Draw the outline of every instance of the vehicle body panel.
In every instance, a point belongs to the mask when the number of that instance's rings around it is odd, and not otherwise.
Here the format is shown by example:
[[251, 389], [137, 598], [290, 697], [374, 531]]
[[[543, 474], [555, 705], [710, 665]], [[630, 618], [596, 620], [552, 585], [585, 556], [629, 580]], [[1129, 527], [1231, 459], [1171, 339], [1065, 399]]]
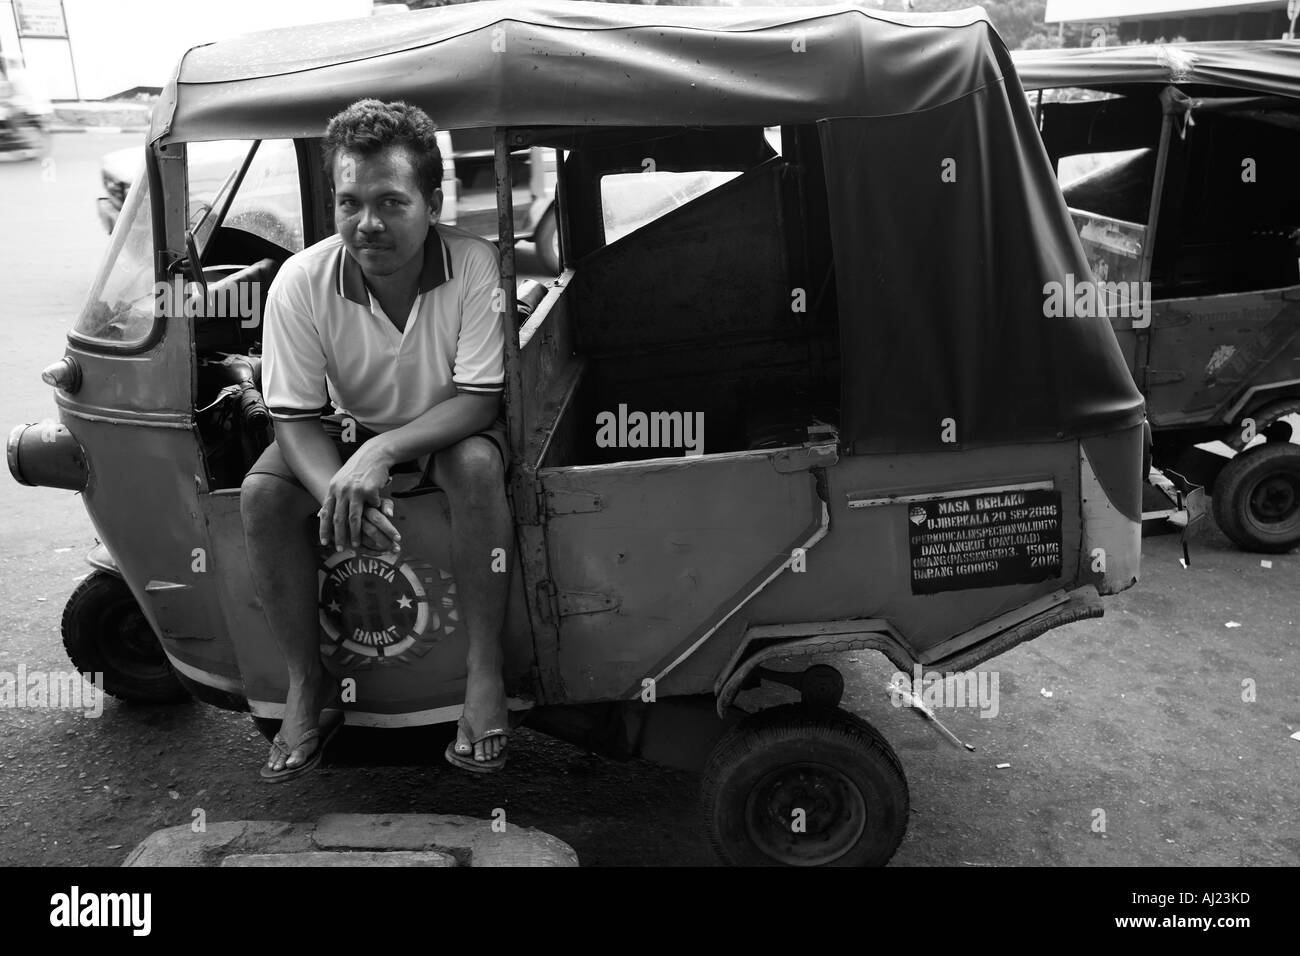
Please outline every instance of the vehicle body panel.
[[1237, 400], [1252, 386], [1295, 379], [1300, 373], [1300, 290], [1299, 285], [1288, 289], [1157, 300], [1153, 307], [1146, 386], [1150, 420], [1156, 429], [1206, 423], [1233, 424]]
[[[403, 640], [386, 644], [349, 640], [347, 621], [328, 607], [322, 607], [322, 653], [334, 675], [356, 680], [356, 707], [349, 712], [349, 722], [364, 726], [404, 726], [453, 720], [464, 698], [464, 667], [468, 634], [461, 615], [450, 570], [450, 533], [445, 493], [438, 491], [403, 499], [394, 519], [406, 545], [400, 562], [392, 556], [377, 563], [377, 573], [361, 575], [353, 593], [366, 607], [368, 617], [402, 632]], [[242, 691], [255, 715], [272, 718], [281, 716], [284, 691], [279, 650], [267, 627], [248, 571], [237, 489], [204, 496], [204, 511], [217, 572], [203, 580], [221, 630], [230, 636]], [[503, 645], [507, 652], [509, 685], [516, 691], [527, 678], [532, 648], [517, 570], [513, 577]], [[321, 573], [323, 606], [345, 581], [331, 580], [328, 559]], [[169, 655], [194, 669], [202, 669], [204, 661], [184, 652], [189, 649], [168, 645]], [[391, 591], [413, 603], [405, 612], [395, 605], [380, 608], [374, 603]], [[393, 486], [397, 495], [410, 490], [414, 482], [406, 475]], [[207, 673], [189, 675], [201, 683], [210, 682]]]

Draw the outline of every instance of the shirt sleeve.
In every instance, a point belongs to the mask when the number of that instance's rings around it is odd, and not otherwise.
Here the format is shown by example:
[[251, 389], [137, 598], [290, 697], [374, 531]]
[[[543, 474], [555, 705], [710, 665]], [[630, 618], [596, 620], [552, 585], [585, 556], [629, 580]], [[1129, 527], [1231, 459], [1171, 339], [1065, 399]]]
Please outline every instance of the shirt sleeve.
[[263, 325], [262, 379], [264, 400], [273, 418], [279, 420], [315, 419], [330, 409], [326, 373], [326, 356], [311, 312], [304, 274], [289, 265], [279, 273], [268, 292]]
[[489, 243], [474, 241], [470, 245], [464, 265], [461, 307], [461, 322], [452, 382], [460, 394], [502, 395], [504, 391], [504, 356], [505, 334], [503, 315], [493, 308], [499, 286], [498, 265], [495, 251]]

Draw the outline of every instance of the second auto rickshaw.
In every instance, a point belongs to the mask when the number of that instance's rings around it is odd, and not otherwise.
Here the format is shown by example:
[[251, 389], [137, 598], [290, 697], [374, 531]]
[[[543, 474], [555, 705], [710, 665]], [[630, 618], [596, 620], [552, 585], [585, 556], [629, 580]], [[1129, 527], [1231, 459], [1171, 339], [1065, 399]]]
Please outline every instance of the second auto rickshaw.
[[1115, 315], [1113, 321], [1126, 360], [1147, 402], [1155, 465], [1212, 492], [1213, 514], [1221, 530], [1243, 550], [1285, 553], [1300, 544], [1300, 188], [1294, 171], [1300, 145], [1300, 51], [1294, 41], [1234, 41], [1101, 49], [1021, 52], [1014, 55], [1033, 98], [1041, 133], [1097, 281], [1146, 286], [1148, 302], [1143, 315]]
[[[877, 650], [902, 670], [963, 671], [1060, 625], [1102, 615], [1102, 600], [1138, 579], [1144, 408], [1107, 320], [1046, 316], [1043, 286], [1089, 273], [1006, 49], [980, 11], [917, 17], [842, 8], [746, 9], [483, 3], [251, 36], [192, 49], [183, 59], [154, 116], [145, 178], [132, 186], [99, 278], [48, 380], [55, 388], [60, 422], [18, 427], [9, 441], [9, 465], [20, 481], [79, 490], [103, 544], [65, 614], [65, 639], [79, 668], [105, 671], [108, 689], [134, 699], [168, 699], [182, 690], [273, 726], [282, 709], [286, 676], [250, 582], [239, 509], [240, 480], [270, 436], [260, 399], [259, 309], [212, 309], [196, 318], [154, 287], [179, 278], [206, 302], [256, 303], [293, 249], [234, 216], [254, 201], [264, 163], [291, 152], [300, 178], [300, 236], [314, 244], [333, 230], [318, 140], [328, 116], [365, 95], [412, 101], [446, 127], [493, 130], [503, 302], [517, 301], [510, 155], [521, 147], [554, 150], [562, 269], [519, 314], [506, 309], [510, 495], [519, 546], [505, 633], [508, 687], [529, 726], [615, 757], [640, 756], [702, 771], [706, 826], [719, 853], [731, 863], [884, 864], [908, 823], [908, 791], [898, 756], [869, 723], [839, 706], [844, 682], [824, 655]], [[401, 475], [396, 521], [406, 544], [401, 555], [322, 554], [320, 640], [329, 671], [357, 684], [348, 724], [386, 728], [454, 722], [462, 709], [465, 643], [448, 556], [445, 497]], [[186, 171], [208, 143], [232, 140], [248, 147], [211, 195], [197, 195]], [[799, 701], [760, 711], [751, 692], [767, 681], [794, 688]]]

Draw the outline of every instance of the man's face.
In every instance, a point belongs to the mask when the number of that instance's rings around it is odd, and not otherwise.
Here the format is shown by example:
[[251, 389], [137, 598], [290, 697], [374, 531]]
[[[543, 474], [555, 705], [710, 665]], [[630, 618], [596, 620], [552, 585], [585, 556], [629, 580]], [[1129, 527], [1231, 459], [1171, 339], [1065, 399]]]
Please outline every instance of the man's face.
[[442, 201], [441, 189], [435, 190], [431, 201], [422, 195], [415, 165], [408, 150], [403, 147], [390, 147], [367, 157], [341, 150], [334, 159], [335, 225], [343, 243], [367, 276], [380, 277], [391, 275], [420, 255], [429, 225], [437, 221]]

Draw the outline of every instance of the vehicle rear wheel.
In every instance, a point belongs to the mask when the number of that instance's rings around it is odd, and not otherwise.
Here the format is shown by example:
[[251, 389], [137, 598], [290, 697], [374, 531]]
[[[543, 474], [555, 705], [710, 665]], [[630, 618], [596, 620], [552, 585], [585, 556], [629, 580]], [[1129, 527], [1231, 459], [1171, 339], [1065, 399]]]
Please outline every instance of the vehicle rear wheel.
[[1239, 454], [1225, 465], [1216, 480], [1212, 502], [1215, 518], [1221, 530], [1243, 550], [1271, 553], [1285, 552], [1300, 544], [1300, 446], [1270, 442]]
[[891, 858], [906, 831], [910, 798], [901, 763], [891, 747], [873, 727], [854, 715], [837, 708], [812, 708], [796, 704], [770, 709], [742, 720], [719, 741], [706, 763], [702, 788], [706, 827], [715, 850], [724, 861], [733, 865], [848, 866], [882, 866]]
[[549, 274], [558, 276], [561, 271], [561, 262], [557, 219], [554, 204], [543, 215], [534, 233], [534, 241], [539, 260], [544, 270]]
[[96, 570], [80, 583], [68, 600], [62, 616], [63, 643], [69, 658], [78, 671], [93, 681], [95, 673], [103, 673], [103, 690], [120, 699], [143, 703], [173, 703], [188, 699], [189, 695], [175, 674], [147, 620], [124, 581], [109, 572]]

